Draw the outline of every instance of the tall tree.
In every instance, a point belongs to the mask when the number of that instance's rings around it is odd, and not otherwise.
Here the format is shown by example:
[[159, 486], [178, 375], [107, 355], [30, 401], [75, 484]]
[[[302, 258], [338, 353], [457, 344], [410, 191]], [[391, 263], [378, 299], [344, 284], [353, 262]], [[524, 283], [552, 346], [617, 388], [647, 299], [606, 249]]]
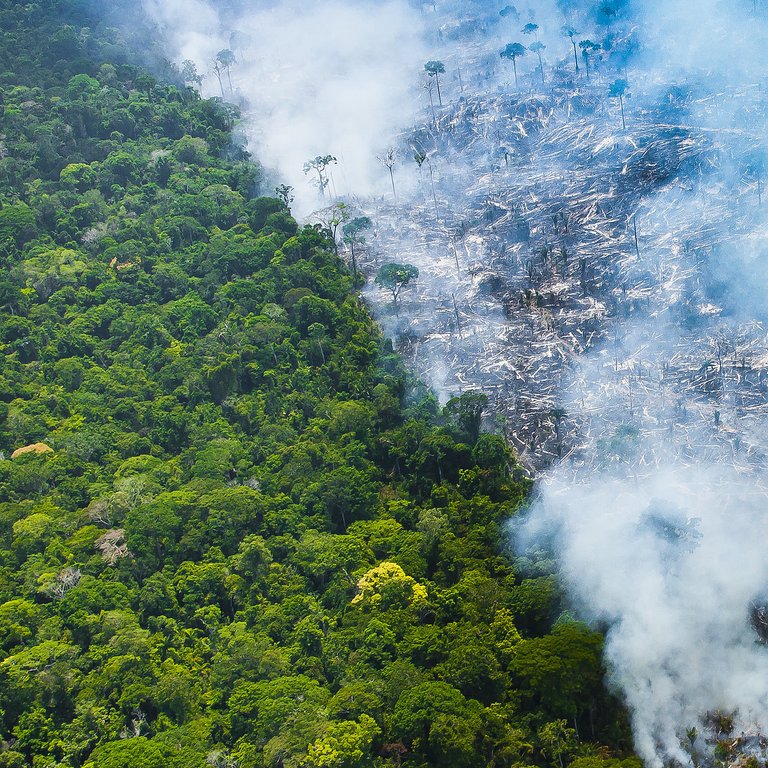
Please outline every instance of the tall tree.
[[522, 29], [523, 34], [528, 35], [534, 35], [538, 36], [539, 25], [532, 22], [528, 22]]
[[394, 179], [393, 169], [397, 159], [397, 151], [394, 147], [389, 147], [384, 154], [378, 157], [381, 163], [388, 169], [390, 177], [394, 200], [397, 202], [397, 196]]
[[350, 218], [350, 208], [346, 203], [339, 201], [332, 205], [313, 214], [324, 228], [332, 242], [336, 256], [339, 257], [338, 240], [338, 234], [340, 229]]
[[231, 78], [231, 67], [236, 61], [233, 51], [229, 49], [224, 49], [219, 51], [216, 57], [216, 61], [223, 69], [226, 72], [229, 86], [230, 94], [233, 94], [233, 88]]
[[761, 207], [762, 203], [763, 180], [765, 169], [765, 158], [762, 152], [754, 152], [747, 156], [745, 167], [745, 175], [749, 178], [756, 180], [756, 188], [758, 199], [758, 206]]
[[352, 219], [343, 226], [343, 237], [344, 243], [350, 248], [354, 279], [357, 280], [358, 272], [357, 268], [355, 248], [365, 244], [365, 238], [364, 233], [372, 228], [372, 223], [370, 218], [366, 216], [359, 216]]
[[279, 184], [274, 188], [275, 196], [282, 201], [287, 208], [289, 208], [291, 203], [294, 201], [293, 188], [292, 186], [284, 184]]
[[216, 77], [220, 87], [221, 94], [221, 98], [224, 99], [225, 97], [225, 93], [222, 76], [225, 70], [223, 63], [217, 57], [213, 60], [212, 67], [213, 71]]
[[620, 103], [622, 122], [622, 128], [626, 129], [625, 115], [623, 101], [625, 95], [628, 89], [628, 82], [624, 79], [616, 79], [609, 88], [609, 96], [613, 98], [618, 98]]
[[415, 279], [419, 277], [419, 271], [416, 266], [408, 264], [388, 263], [380, 267], [375, 278], [375, 283], [392, 294], [393, 304], [397, 311], [398, 306], [398, 301], [401, 291]]
[[425, 71], [427, 72], [430, 78], [434, 78], [436, 83], [439, 103], [440, 107], [442, 104], [439, 79], [439, 75], [445, 72], [445, 67], [442, 61], [432, 60], [427, 62], [424, 66]]
[[513, 43], [508, 43], [502, 51], [500, 51], [500, 56], [512, 61], [514, 73], [516, 89], [518, 89], [518, 78], [516, 66], [516, 60], [526, 54], [526, 48], [518, 42]]
[[508, 17], [516, 21], [520, 20], [520, 15], [518, 11], [515, 6], [507, 5], [499, 11], [499, 15], [503, 18], [507, 18]]
[[596, 43], [589, 39], [586, 39], [579, 42], [579, 46], [582, 52], [582, 56], [585, 64], [586, 74], [588, 80], [590, 79], [589, 58], [601, 49], [600, 44]]
[[181, 73], [183, 80], [185, 83], [197, 85], [198, 87], [202, 84], [203, 78], [198, 72], [196, 64], [188, 59], [182, 62], [181, 69]]
[[315, 182], [322, 196], [325, 196], [325, 191], [329, 183], [329, 179], [327, 170], [329, 165], [337, 163], [337, 159], [335, 156], [328, 154], [329, 155], [317, 156], [303, 164], [303, 172], [306, 175], [313, 171], [317, 174], [317, 178]]
[[541, 77], [542, 85], [545, 85], [543, 62], [542, 58], [541, 53], [546, 47], [543, 43], [537, 40], [529, 46], [529, 50], [533, 51], [537, 55], [539, 62], [539, 66]]
[[579, 73], [579, 65], [575, 38], [579, 33], [572, 25], [565, 25], [561, 27], [561, 33], [565, 36], [569, 38], [572, 45], [575, 65], [575, 71]]

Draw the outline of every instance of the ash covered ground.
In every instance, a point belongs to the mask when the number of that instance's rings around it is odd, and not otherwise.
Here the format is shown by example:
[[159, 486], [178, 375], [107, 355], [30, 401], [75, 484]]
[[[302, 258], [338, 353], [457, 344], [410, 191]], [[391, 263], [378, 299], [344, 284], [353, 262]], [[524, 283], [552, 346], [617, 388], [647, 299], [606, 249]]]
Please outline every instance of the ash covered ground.
[[[425, 154], [413, 193], [402, 194], [396, 205], [380, 199], [372, 211], [378, 226], [365, 266], [371, 276], [382, 261], [408, 262], [420, 268], [420, 279], [403, 291], [398, 315], [371, 283], [366, 295], [401, 350], [444, 399], [471, 388], [485, 392], [504, 419], [505, 433], [526, 466], [541, 469], [555, 462], [622, 461], [625, 444], [648, 432], [683, 455], [695, 450], [745, 466], [765, 459], [763, 422], [768, 396], [768, 341], [762, 297], [753, 295], [765, 273], [761, 261], [766, 220], [762, 203], [762, 140], [766, 124], [766, 80], [735, 86], [708, 79], [686, 84], [632, 81], [623, 129], [619, 99], [609, 97], [611, 82], [635, 75], [622, 56], [594, 56], [588, 81], [583, 63], [577, 75], [572, 58], [545, 70], [545, 86], [529, 55], [517, 92], [513, 83], [498, 86], [499, 52], [476, 43], [447, 70], [442, 86], [444, 106], [423, 113], [424, 122], [399, 138], [399, 162], [415, 166], [414, 154]], [[602, 438], [615, 443], [599, 456], [587, 448], [595, 441], [595, 418]], [[659, 461], [652, 450], [632, 457], [641, 464]], [[737, 105], [723, 125], [723, 107]]]

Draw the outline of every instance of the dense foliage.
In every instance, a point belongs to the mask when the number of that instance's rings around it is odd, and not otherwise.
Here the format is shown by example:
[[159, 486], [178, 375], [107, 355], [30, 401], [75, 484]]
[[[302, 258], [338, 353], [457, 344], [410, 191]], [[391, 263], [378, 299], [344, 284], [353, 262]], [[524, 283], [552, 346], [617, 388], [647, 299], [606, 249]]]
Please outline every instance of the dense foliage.
[[310, 766], [497, 766], [571, 763], [578, 768], [617, 763], [598, 739], [621, 749], [627, 736], [601, 683], [600, 636], [565, 618], [552, 624], [560, 609], [556, 585], [549, 576], [517, 577], [501, 548], [501, 528], [528, 491], [501, 438], [479, 431], [484, 398], [470, 392], [439, 409], [432, 397], [413, 386], [353, 292], [352, 279], [318, 228], [299, 228], [281, 201], [257, 196], [261, 172], [232, 142], [233, 108], [180, 87], [161, 83], [133, 64], [110, 30], [89, 31], [84, 9], [76, 1], [0, 5], [3, 39], [0, 229], [0, 345], [0, 766]]

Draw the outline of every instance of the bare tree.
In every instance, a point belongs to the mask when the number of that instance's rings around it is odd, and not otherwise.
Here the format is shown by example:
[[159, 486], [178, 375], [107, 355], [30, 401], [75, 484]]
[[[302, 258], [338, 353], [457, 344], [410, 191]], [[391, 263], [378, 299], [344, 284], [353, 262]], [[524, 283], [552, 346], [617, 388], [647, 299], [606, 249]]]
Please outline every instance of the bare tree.
[[384, 154], [378, 157], [379, 161], [388, 169], [390, 177], [394, 200], [397, 202], [397, 197], [393, 173], [393, 169], [397, 159], [397, 151], [394, 147], [389, 147]]
[[68, 567], [63, 569], [58, 573], [53, 582], [48, 585], [45, 590], [48, 595], [55, 599], [61, 599], [65, 596], [67, 592], [78, 584], [82, 575], [80, 569], [75, 567]]
[[754, 179], [756, 183], [756, 188], [758, 199], [758, 207], [762, 206], [763, 179], [765, 168], [765, 160], [762, 152], [754, 152], [746, 158], [745, 171], [745, 176], [749, 179]]
[[223, 84], [222, 76], [225, 70], [224, 66], [217, 58], [212, 62], [212, 68], [215, 75], [219, 83], [222, 99], [226, 98]]
[[433, 96], [434, 87], [435, 83], [433, 79], [430, 78], [423, 86], [428, 93], [430, 104], [433, 121], [436, 129], [437, 125], [436, 115], [434, 107]]
[[120, 735], [121, 738], [134, 738], [140, 736], [148, 719], [139, 706], [132, 710], [130, 722], [126, 727], [124, 727]]
[[206, 764], [214, 768], [239, 768], [240, 762], [230, 754], [228, 750], [216, 750], [209, 753], [206, 758]]
[[104, 561], [110, 565], [115, 565], [120, 559], [132, 556], [128, 548], [125, 538], [125, 533], [124, 529], [113, 529], [106, 532], [95, 541], [94, 546], [101, 555]]
[[434, 205], [436, 218], [439, 218], [438, 206], [437, 201], [434, 180], [433, 169], [431, 160], [427, 153], [422, 150], [424, 149], [416, 148], [414, 154], [414, 158], [420, 171], [420, 175], [424, 163], [426, 162], [428, 167], [430, 178], [431, 189]]

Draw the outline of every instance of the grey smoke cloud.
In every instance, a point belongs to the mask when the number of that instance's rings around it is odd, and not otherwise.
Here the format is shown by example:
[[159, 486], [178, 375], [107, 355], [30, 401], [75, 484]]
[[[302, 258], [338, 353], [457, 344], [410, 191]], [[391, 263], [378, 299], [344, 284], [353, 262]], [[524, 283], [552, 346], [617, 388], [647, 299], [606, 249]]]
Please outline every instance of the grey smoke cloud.
[[196, 63], [200, 72], [208, 72], [202, 91], [209, 96], [220, 95], [218, 83], [209, 68], [219, 50], [233, 46], [239, 63], [232, 67], [232, 80], [237, 96], [242, 96], [251, 112], [246, 115], [248, 138], [256, 155], [275, 167], [281, 179], [295, 187], [299, 213], [318, 208], [320, 201], [302, 170], [305, 161], [319, 155], [331, 154], [338, 158], [338, 165], [331, 166], [331, 192], [339, 195], [366, 194], [386, 189], [387, 180], [375, 156], [382, 153], [402, 125], [403, 117], [412, 114], [419, 92], [414, 87], [413, 71], [425, 57], [420, 16], [405, 0], [378, 2], [346, 2], [342, 0], [316, 0], [310, 3], [293, 0], [271, 4], [245, 4], [236, 12], [195, 0], [145, 0], [146, 9], [168, 35], [178, 60], [189, 59]]
[[765, 724], [768, 713], [768, 656], [749, 625], [749, 606], [768, 579], [768, 560], [764, 554], [764, 532], [768, 523], [764, 491], [726, 467], [681, 466], [671, 459], [668, 466], [643, 474], [602, 471], [575, 483], [565, 467], [553, 471], [540, 488], [540, 498], [518, 539], [522, 545], [558, 529], [560, 571], [584, 617], [608, 626], [605, 657], [610, 669], [610, 682], [622, 693], [632, 713], [636, 750], [653, 765], [662, 765], [665, 759], [690, 760], [679, 745], [687, 727], [699, 725], [705, 712], [738, 712], [739, 728]]

